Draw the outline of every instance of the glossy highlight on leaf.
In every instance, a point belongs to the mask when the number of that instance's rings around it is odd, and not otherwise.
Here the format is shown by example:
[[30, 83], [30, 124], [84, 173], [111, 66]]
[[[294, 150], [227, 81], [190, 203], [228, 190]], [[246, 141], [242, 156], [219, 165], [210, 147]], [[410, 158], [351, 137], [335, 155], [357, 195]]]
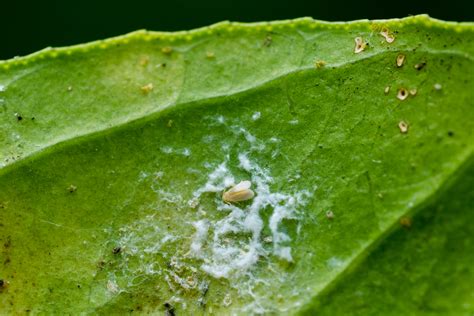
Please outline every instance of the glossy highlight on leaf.
[[[442, 22], [423, 15], [402, 19], [332, 23], [303, 19], [248, 24], [224, 22], [197, 30], [173, 33], [139, 31], [120, 37], [72, 47], [50, 48], [28, 56], [0, 62], [0, 311], [7, 314], [179, 314], [438, 315], [471, 315], [474, 311], [474, 197], [473, 138], [474, 122], [474, 24]], [[226, 202], [222, 195], [241, 182], [251, 186], [252, 198]]]

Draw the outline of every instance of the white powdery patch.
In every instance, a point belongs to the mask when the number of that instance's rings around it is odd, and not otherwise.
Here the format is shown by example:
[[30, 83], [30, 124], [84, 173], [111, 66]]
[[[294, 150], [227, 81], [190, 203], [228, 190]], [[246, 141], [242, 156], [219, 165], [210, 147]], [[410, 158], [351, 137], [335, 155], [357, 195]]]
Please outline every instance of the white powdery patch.
[[[218, 196], [215, 201], [217, 210], [227, 213], [225, 217], [217, 220], [200, 220], [193, 223], [196, 230], [191, 247], [191, 252], [195, 257], [204, 260], [201, 269], [210, 275], [217, 278], [232, 278], [246, 275], [256, 264], [260, 259], [273, 255], [287, 261], [293, 261], [289, 244], [291, 238], [281, 230], [281, 225], [284, 220], [297, 219], [301, 209], [306, 203], [309, 193], [304, 190], [293, 194], [271, 191], [270, 186], [274, 181], [269, 172], [250, 159], [246, 153], [238, 154], [239, 168], [251, 174], [252, 188], [256, 194], [250, 205], [242, 208], [238, 205], [224, 203]], [[210, 174], [206, 183], [194, 193], [194, 198], [199, 198], [204, 194], [209, 193], [220, 192], [235, 184], [235, 179], [227, 165], [230, 158], [226, 157], [226, 161], [218, 165]], [[262, 232], [265, 226], [269, 226], [272, 236], [272, 249], [265, 248], [262, 243], [265, 237], [268, 241], [268, 236], [263, 236]], [[264, 223], [261, 212], [265, 210], [271, 210], [271, 215], [268, 223]]]

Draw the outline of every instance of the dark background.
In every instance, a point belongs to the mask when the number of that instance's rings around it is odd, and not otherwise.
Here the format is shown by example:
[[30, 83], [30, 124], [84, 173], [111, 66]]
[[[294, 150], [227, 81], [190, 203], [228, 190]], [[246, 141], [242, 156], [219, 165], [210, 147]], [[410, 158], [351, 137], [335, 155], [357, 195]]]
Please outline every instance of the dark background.
[[261, 1], [255, 0], [193, 0], [130, 0], [126, 1], [82, 0], [71, 1], [25, 0], [0, 0], [0, 60], [28, 54], [49, 46], [66, 46], [123, 34], [139, 29], [170, 31], [190, 29], [207, 25], [224, 20], [239, 21], [246, 22], [285, 19], [308, 16], [318, 19], [332, 21], [343, 21], [366, 18], [373, 19], [392, 18], [424, 13], [439, 19], [458, 21], [474, 21], [474, 0], [381, 0], [329, 1], [315, 0], [311, 1], [305, 0], [265, 0]]

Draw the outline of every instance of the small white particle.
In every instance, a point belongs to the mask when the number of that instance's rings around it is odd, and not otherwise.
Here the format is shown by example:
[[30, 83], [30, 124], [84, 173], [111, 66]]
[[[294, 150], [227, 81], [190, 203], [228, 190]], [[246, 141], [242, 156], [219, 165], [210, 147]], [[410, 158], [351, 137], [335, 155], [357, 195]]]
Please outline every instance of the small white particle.
[[290, 120], [288, 123], [292, 125], [295, 125], [299, 123], [300, 122], [296, 119], [292, 119], [294, 120]]
[[438, 83], [434, 84], [434, 89], [439, 91], [440, 90], [442, 89], [442, 85]]
[[6, 90], [5, 86], [0, 84], [0, 92], [4, 92]]
[[327, 265], [331, 268], [338, 268], [343, 266], [344, 265], [344, 261], [336, 257], [333, 257], [328, 260], [327, 261]]
[[187, 157], [191, 155], [191, 153], [190, 149], [186, 148], [184, 148], [182, 154]]
[[169, 154], [173, 152], [173, 149], [170, 147], [165, 146], [167, 147], [161, 147], [161, 151], [164, 153]]
[[221, 124], [224, 124], [225, 122], [225, 118], [221, 115], [222, 116], [218, 116], [216, 119], [217, 122]]
[[252, 118], [254, 121], [257, 120], [261, 117], [261, 113], [259, 112], [255, 112], [252, 116]]

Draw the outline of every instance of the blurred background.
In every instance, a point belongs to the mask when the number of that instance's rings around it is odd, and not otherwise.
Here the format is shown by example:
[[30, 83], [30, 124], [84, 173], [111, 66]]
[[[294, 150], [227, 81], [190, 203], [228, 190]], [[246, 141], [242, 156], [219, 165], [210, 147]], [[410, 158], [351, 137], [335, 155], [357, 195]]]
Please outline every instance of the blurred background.
[[321, 20], [336, 21], [344, 21], [367, 18], [372, 19], [395, 18], [424, 13], [439, 19], [455, 21], [474, 21], [474, 0], [358, 0], [348, 1], [334, 0], [330, 1], [314, 0], [200, 0], [117, 0], [113, 1], [95, 0], [63, 1], [39, 0], [0, 0], [0, 60], [29, 54], [48, 46], [66, 46], [119, 35], [139, 29], [166, 31], [186, 30], [208, 25], [224, 20], [247, 22], [286, 19], [308, 16]]

